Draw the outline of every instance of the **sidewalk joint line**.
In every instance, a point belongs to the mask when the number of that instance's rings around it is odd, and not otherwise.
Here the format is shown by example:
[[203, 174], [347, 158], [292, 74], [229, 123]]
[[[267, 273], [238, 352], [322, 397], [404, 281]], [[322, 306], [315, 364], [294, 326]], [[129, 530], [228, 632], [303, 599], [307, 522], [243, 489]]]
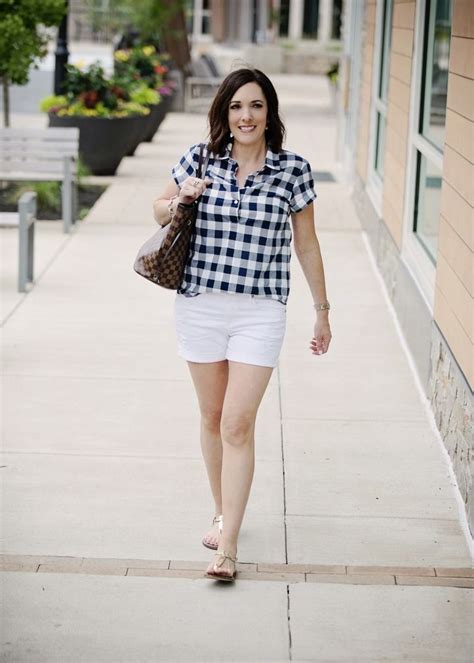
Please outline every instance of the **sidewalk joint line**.
[[287, 612], [288, 634], [288, 638], [289, 656], [289, 660], [292, 661], [292, 636], [291, 632], [290, 609], [290, 586], [288, 583], [286, 587], [287, 593]]
[[285, 562], [288, 563], [288, 547], [287, 524], [286, 495], [286, 480], [285, 467], [284, 444], [283, 419], [282, 412], [282, 404], [281, 385], [280, 368], [278, 363], [277, 368], [277, 376], [278, 398], [278, 407], [280, 419], [280, 441], [281, 449], [282, 471], [283, 495], [283, 514], [284, 534], [285, 556]]

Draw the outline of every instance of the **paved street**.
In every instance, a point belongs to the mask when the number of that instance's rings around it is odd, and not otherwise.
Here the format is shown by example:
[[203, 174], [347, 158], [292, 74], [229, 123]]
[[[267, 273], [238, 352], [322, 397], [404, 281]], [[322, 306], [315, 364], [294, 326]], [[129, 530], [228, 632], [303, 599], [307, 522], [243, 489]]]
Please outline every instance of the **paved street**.
[[[155, 229], [150, 207], [180, 155], [189, 145], [206, 137], [205, 115], [169, 113], [152, 144], [141, 144], [133, 158], [125, 158], [105, 194], [71, 236], [63, 235], [61, 222], [38, 222], [37, 282], [29, 294], [16, 294], [16, 229], [1, 229], [3, 264], [3, 439], [2, 476], [3, 548], [2, 661], [28, 663], [101, 663], [319, 661], [391, 661], [468, 662], [472, 655], [472, 577], [468, 530], [453, 473], [397, 329], [397, 324], [335, 158], [336, 128], [325, 78], [274, 76], [288, 130], [286, 147], [308, 157], [317, 176], [316, 226], [325, 265], [333, 338], [328, 355], [312, 356], [308, 348], [314, 315], [310, 293], [295, 257], [285, 343], [260, 410], [256, 433], [256, 472], [239, 543], [237, 583], [216, 583], [202, 577], [212, 553], [200, 544], [214, 511], [200, 450], [198, 406], [185, 361], [177, 356], [173, 324], [174, 295], [138, 277], [131, 269], [138, 247]], [[44, 123], [43, 117], [14, 116], [12, 126]]]

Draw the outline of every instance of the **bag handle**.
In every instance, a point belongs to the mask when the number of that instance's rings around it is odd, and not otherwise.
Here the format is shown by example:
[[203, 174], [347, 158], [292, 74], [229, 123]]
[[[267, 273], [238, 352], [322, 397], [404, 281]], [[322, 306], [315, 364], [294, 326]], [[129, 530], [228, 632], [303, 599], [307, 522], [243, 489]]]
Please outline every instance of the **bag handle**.
[[209, 151], [204, 160], [203, 158], [204, 150], [206, 146], [203, 142], [200, 145], [199, 160], [198, 167], [196, 171], [196, 177], [202, 180], [202, 175], [206, 173], [207, 167], [209, 160]]

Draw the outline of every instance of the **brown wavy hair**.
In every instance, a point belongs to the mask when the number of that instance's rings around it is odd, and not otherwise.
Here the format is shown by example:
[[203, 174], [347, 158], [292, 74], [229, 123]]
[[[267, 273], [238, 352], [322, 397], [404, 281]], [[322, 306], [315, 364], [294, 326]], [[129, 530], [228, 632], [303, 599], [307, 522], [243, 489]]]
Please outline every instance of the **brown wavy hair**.
[[209, 130], [209, 148], [214, 154], [222, 156], [229, 141], [229, 131], [228, 119], [229, 105], [236, 91], [245, 84], [252, 82], [258, 83], [263, 92], [268, 106], [266, 138], [267, 143], [277, 154], [281, 151], [286, 131], [283, 123], [279, 115], [279, 103], [276, 91], [270, 80], [262, 71], [252, 68], [242, 68], [228, 74], [221, 84], [209, 110], [208, 116]]

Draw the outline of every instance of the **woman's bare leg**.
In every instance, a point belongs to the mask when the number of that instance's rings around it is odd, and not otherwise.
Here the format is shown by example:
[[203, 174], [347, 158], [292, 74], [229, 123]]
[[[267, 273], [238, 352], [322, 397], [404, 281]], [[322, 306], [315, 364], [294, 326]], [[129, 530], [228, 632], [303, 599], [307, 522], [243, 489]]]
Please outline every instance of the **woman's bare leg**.
[[[198, 399], [201, 415], [200, 437], [202, 452], [215, 504], [215, 515], [222, 514], [221, 472], [222, 468], [222, 444], [220, 428], [222, 411], [228, 378], [228, 361], [207, 363], [187, 362], [195, 388]], [[212, 545], [217, 545], [219, 539], [218, 526], [216, 523], [210, 530], [205, 538]]]
[[[225, 551], [235, 557], [237, 550], [237, 542], [254, 475], [255, 449], [254, 435], [257, 412], [273, 370], [271, 367], [265, 367], [229, 361], [228, 381], [221, 416], [221, 432], [223, 451], [221, 482], [222, 488], [222, 503], [224, 518], [224, 528], [219, 543], [218, 552]], [[232, 573], [235, 565], [227, 558], [224, 563], [217, 571]], [[212, 571], [214, 563], [222, 559], [217, 557], [209, 566], [207, 570]]]

